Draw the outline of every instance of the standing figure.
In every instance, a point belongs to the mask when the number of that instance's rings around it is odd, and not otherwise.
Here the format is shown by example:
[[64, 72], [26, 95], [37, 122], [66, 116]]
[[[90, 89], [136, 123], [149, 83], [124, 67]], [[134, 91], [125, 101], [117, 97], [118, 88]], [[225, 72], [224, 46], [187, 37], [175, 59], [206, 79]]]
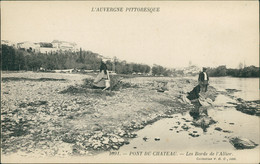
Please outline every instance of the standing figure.
[[107, 74], [107, 66], [105, 62], [103, 61], [105, 60], [101, 60], [100, 71], [100, 72], [104, 71], [104, 74]]
[[107, 66], [105, 62], [102, 60], [101, 59], [100, 72], [96, 78], [95, 79], [93, 85], [96, 88], [104, 88], [104, 90], [109, 88], [110, 86], [110, 82], [109, 71], [107, 70]]
[[199, 75], [198, 82], [199, 80], [200, 89], [202, 92], [206, 92], [207, 90], [207, 88], [209, 84], [208, 81], [209, 83], [209, 77], [206, 71], [206, 69], [207, 68], [203, 67], [203, 73], [202, 71]]

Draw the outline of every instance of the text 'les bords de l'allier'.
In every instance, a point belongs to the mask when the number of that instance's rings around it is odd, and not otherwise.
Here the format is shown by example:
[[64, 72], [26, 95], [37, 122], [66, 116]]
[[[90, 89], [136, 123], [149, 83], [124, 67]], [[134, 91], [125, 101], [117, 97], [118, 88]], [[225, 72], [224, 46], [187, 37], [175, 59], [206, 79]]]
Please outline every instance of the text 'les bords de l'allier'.
[[160, 7], [125, 7], [127, 8], [121, 7], [92, 7], [91, 12], [149, 12], [151, 13], [156, 12], [160, 12]]

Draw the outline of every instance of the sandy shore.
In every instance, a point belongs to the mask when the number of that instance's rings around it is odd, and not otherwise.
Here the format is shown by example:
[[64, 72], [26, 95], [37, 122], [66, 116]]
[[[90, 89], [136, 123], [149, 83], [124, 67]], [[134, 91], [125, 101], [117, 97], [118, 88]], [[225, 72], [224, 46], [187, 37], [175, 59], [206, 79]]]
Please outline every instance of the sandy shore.
[[[22, 73], [3, 73], [2, 76], [2, 136], [2, 152], [7, 155], [14, 154], [28, 156], [61, 156], [90, 155], [108, 150], [117, 150], [121, 146], [125, 144], [129, 144], [129, 139], [136, 137], [135, 131], [162, 118], [171, 117], [171, 114], [184, 112], [193, 108], [193, 106], [183, 102], [182, 95], [191, 90], [197, 85], [197, 81], [187, 78], [153, 77], [146, 77], [124, 78], [118, 88], [114, 90], [103, 91], [87, 87], [89, 79], [95, 78], [91, 75], [58, 73], [42, 73], [24, 72]], [[167, 82], [168, 91], [162, 92], [158, 92], [158, 84]], [[216, 96], [216, 90], [210, 86], [206, 96], [212, 99]]]

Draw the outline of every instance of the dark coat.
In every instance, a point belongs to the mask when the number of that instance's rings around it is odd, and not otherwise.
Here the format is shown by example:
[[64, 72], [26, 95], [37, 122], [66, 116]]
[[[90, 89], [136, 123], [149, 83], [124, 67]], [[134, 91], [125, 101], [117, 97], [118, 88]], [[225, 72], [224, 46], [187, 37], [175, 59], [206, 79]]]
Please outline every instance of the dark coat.
[[198, 86], [194, 87], [192, 91], [188, 93], [187, 99], [188, 98], [190, 100], [198, 99], [199, 97], [200, 89], [200, 85], [196, 85]]
[[107, 67], [105, 63], [103, 62], [101, 62], [100, 69], [100, 73], [103, 69], [104, 71], [104, 73], [107, 74]]
[[[201, 72], [199, 75], [198, 81], [199, 80], [200, 81], [204, 81], [204, 72]], [[207, 76], [207, 81], [209, 81], [209, 77], [207, 72], [205, 72]]]

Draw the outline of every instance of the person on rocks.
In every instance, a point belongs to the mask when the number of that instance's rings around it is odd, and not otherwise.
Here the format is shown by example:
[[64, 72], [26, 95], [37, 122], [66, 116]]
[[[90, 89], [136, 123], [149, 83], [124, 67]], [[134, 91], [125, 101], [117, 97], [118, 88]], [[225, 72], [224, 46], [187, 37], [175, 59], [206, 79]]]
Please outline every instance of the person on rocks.
[[191, 92], [188, 92], [188, 94], [187, 98], [190, 100], [198, 99], [200, 95], [199, 94], [201, 89], [200, 85], [197, 85], [196, 88], [195, 86]]
[[205, 92], [207, 91], [207, 88], [209, 84], [208, 81], [209, 83], [209, 77], [207, 71], [206, 73], [206, 69], [207, 68], [203, 67], [203, 73], [202, 71], [199, 75], [198, 82], [199, 80], [200, 90], [200, 91]]
[[109, 70], [108, 72], [107, 66], [104, 59], [102, 59], [101, 62], [100, 68], [100, 72], [96, 78], [95, 79], [93, 84], [94, 88], [103, 88], [103, 90], [105, 90], [109, 88], [110, 86], [110, 81]]

